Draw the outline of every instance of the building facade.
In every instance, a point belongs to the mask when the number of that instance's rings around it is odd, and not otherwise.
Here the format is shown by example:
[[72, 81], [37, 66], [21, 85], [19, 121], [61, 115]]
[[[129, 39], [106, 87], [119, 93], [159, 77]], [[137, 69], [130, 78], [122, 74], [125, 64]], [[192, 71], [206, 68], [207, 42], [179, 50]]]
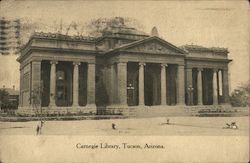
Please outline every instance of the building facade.
[[22, 48], [20, 57], [17, 59], [20, 64], [20, 86], [19, 113], [34, 113], [40, 108], [44, 113], [58, 113], [62, 114], [70, 112], [75, 113], [93, 113], [104, 112], [107, 114], [127, 114], [130, 110], [149, 109], [163, 109], [176, 108], [185, 110], [190, 106], [210, 106], [225, 105], [229, 104], [228, 65], [230, 61], [228, 58], [228, 50], [224, 48], [208, 48], [192, 45], [187, 45], [178, 47], [166, 41], [159, 37], [156, 28], [152, 29], [152, 34], [148, 35], [133, 28], [129, 28], [122, 24], [118, 26], [113, 26], [105, 29], [101, 37], [96, 38], [77, 36], [68, 36], [60, 34], [42, 33], [34, 33], [27, 44]]
[[21, 25], [20, 20], [9, 20], [4, 18], [0, 18], [0, 54], [4, 55], [13, 54], [17, 54], [20, 46], [20, 31]]

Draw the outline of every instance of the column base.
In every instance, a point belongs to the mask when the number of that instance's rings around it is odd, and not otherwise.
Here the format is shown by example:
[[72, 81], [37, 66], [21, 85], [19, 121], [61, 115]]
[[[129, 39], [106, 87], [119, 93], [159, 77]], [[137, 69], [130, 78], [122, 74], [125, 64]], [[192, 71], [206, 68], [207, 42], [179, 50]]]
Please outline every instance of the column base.
[[52, 108], [58, 107], [57, 106], [56, 104], [51, 104], [47, 107]]
[[78, 105], [72, 105], [73, 108], [80, 108], [80, 106]]
[[174, 106], [179, 107], [186, 107], [186, 104], [182, 103], [184, 104], [177, 104]]
[[95, 114], [97, 113], [97, 109], [96, 104], [88, 104], [83, 108], [90, 113]]

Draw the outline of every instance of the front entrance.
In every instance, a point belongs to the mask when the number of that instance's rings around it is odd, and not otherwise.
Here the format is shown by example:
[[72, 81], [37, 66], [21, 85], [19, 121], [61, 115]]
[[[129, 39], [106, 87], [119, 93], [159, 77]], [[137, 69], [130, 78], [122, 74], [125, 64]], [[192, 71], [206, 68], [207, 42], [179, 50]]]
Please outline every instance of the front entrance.
[[139, 75], [138, 68], [139, 68], [138, 63], [133, 62], [129, 62], [127, 68], [127, 100], [128, 106], [134, 106], [138, 105], [139, 101], [138, 100], [138, 79]]
[[160, 64], [147, 64], [145, 69], [144, 80], [144, 89], [145, 105], [150, 106], [156, 105], [160, 105], [160, 94], [161, 90], [160, 85]]
[[56, 105], [59, 106], [71, 106], [72, 104], [72, 87], [73, 75], [72, 77], [73, 71], [73, 67], [72, 62], [59, 62], [57, 67], [56, 74]]

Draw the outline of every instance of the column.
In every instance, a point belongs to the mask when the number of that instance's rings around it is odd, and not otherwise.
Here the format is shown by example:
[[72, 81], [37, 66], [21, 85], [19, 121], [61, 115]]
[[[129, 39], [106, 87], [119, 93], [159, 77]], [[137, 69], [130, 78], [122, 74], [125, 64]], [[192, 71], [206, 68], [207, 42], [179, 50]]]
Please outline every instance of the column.
[[224, 103], [228, 104], [229, 102], [229, 87], [228, 74], [228, 70], [227, 69], [223, 69], [222, 72], [222, 81], [223, 85], [222, 88], [223, 86], [223, 91]]
[[219, 92], [219, 96], [222, 96], [223, 94], [222, 89], [223, 91], [222, 86], [222, 70], [219, 70], [218, 75], [218, 87], [219, 91], [217, 92]]
[[215, 69], [213, 71], [213, 105], [218, 105], [218, 91], [217, 88], [218, 90], [217, 83], [217, 71], [219, 70]]
[[166, 70], [167, 64], [161, 64], [161, 105], [166, 105]]
[[50, 101], [49, 106], [51, 107], [56, 106], [55, 97], [56, 99], [56, 64], [59, 63], [55, 61], [51, 61], [50, 64], [51, 64], [50, 77]]
[[92, 106], [94, 107], [96, 106], [95, 101], [95, 64], [93, 63], [88, 63], [87, 81], [87, 104], [88, 106]]
[[184, 105], [185, 103], [185, 91], [184, 84], [185, 86], [184, 80], [185, 82], [184, 77], [184, 65], [178, 65], [178, 73], [177, 71], [178, 75], [177, 73], [178, 79], [177, 94], [177, 105]]
[[138, 82], [139, 90], [139, 105], [143, 105], [145, 104], [144, 101], [144, 69], [145, 63], [139, 63], [139, 84]]
[[79, 98], [79, 68], [80, 62], [73, 62], [74, 67], [73, 76], [73, 107], [78, 107], [79, 105], [79, 100], [78, 102]]
[[197, 81], [197, 85], [198, 93], [197, 91], [198, 95], [198, 105], [202, 105], [203, 104], [203, 100], [201, 99], [203, 99], [202, 95], [203, 97], [202, 92], [202, 69], [200, 68], [198, 68], [198, 74], [197, 79], [198, 77]]
[[120, 62], [118, 63], [117, 64], [117, 82], [118, 94], [117, 98], [118, 96], [118, 101], [117, 101], [119, 105], [123, 105], [127, 106], [127, 63], [125, 62]]
[[187, 99], [187, 104], [189, 105], [193, 105], [193, 81], [192, 72], [192, 68], [187, 68], [186, 71], [186, 82], [188, 83], [186, 83]]

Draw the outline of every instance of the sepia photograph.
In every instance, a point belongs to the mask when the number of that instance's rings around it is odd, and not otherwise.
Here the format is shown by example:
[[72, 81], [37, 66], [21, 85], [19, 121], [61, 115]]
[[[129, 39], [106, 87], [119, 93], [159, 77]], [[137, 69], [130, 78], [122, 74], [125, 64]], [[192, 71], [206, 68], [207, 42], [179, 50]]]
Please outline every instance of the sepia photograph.
[[1, 0], [0, 6], [0, 162], [133, 162], [249, 162], [249, 126], [250, 86], [249, 79], [250, 61], [249, 0], [222, 0], [208, 1], [204, 0], [126, 1], [103, 0], [99, 1], [75, 0], [56, 0], [52, 1], [42, 0]]

